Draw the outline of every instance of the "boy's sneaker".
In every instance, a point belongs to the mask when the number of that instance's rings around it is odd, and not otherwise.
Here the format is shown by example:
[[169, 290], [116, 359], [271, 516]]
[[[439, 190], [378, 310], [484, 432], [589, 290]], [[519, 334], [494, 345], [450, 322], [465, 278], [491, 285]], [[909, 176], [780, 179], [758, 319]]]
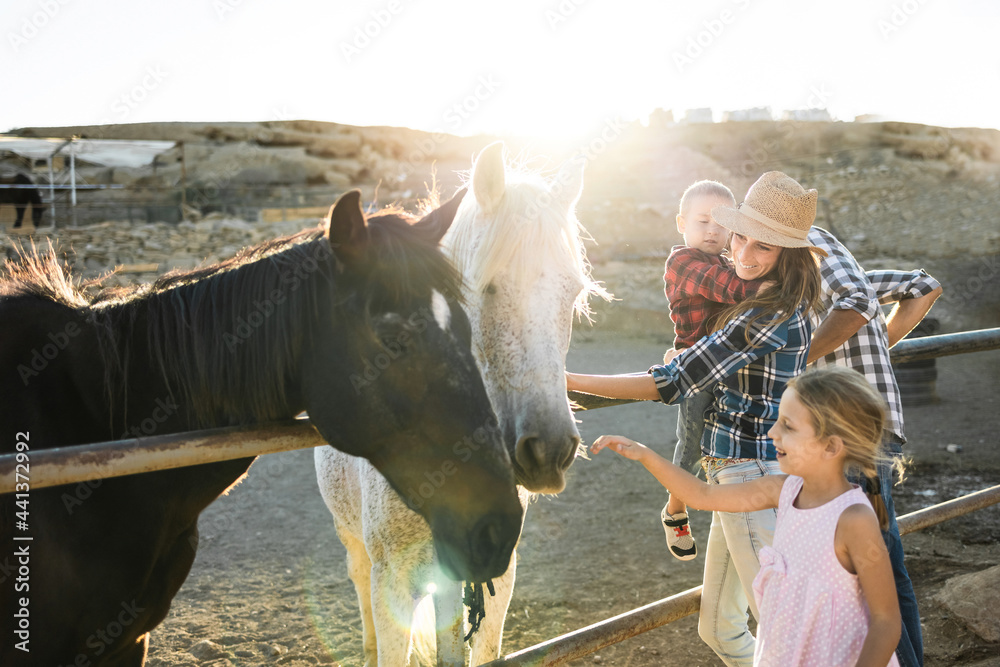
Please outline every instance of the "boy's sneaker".
[[661, 513], [661, 518], [665, 532], [667, 545], [672, 555], [679, 560], [685, 561], [694, 559], [698, 553], [696, 543], [690, 531], [687, 513], [680, 513], [673, 515], [667, 514], [667, 509], [665, 505]]

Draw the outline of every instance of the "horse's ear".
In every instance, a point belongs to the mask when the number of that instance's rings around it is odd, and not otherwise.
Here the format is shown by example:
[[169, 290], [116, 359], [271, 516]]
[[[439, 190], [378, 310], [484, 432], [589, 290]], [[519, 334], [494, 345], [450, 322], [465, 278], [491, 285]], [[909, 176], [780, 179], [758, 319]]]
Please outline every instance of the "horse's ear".
[[503, 156], [504, 146], [502, 142], [496, 142], [484, 148], [475, 161], [473, 169], [472, 184], [476, 200], [483, 211], [489, 213], [497, 209], [505, 191], [505, 169]]
[[326, 228], [325, 234], [333, 252], [340, 260], [349, 265], [359, 260], [364, 255], [368, 241], [368, 229], [361, 203], [361, 192], [355, 189], [344, 194], [332, 205], [325, 221]]
[[583, 184], [583, 176], [587, 161], [586, 157], [581, 154], [565, 162], [561, 167], [556, 178], [557, 198], [567, 210], [572, 210], [582, 194]]
[[426, 231], [428, 235], [435, 243], [439, 243], [452, 224], [458, 209], [467, 192], [467, 188], [463, 188], [458, 192], [447, 202], [429, 213], [416, 223], [417, 226]]

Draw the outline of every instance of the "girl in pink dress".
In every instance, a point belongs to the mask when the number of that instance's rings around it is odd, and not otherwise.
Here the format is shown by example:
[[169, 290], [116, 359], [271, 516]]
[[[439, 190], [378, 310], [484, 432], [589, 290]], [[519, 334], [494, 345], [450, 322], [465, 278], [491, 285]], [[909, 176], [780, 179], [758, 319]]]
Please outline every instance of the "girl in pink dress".
[[[774, 441], [783, 475], [766, 476], [740, 484], [708, 485], [639, 443], [620, 436], [600, 436], [590, 448], [595, 453], [607, 448], [642, 464], [671, 492], [694, 508], [727, 512], [745, 512], [778, 507], [774, 543], [760, 551], [761, 570], [752, 584], [760, 615], [754, 665], [839, 667], [844, 666], [899, 667], [894, 652], [900, 636], [900, 616], [890, 560], [879, 527], [887, 521], [877, 485], [876, 467], [885, 411], [883, 399], [860, 373], [842, 366], [804, 372], [790, 381], [780, 401], [778, 421], [768, 434]], [[848, 482], [845, 473], [854, 467], [866, 475], [868, 493]]]

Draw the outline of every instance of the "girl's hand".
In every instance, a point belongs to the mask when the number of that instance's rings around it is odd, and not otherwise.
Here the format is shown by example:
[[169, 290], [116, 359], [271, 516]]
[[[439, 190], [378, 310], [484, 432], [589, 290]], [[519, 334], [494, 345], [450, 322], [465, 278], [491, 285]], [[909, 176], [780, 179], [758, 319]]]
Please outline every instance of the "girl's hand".
[[607, 448], [630, 460], [640, 460], [645, 453], [649, 451], [647, 447], [637, 442], [620, 435], [602, 435], [592, 444], [590, 450], [595, 455], [603, 449]]
[[679, 349], [671, 348], [664, 353], [663, 364], [666, 365], [668, 364], [683, 351]]

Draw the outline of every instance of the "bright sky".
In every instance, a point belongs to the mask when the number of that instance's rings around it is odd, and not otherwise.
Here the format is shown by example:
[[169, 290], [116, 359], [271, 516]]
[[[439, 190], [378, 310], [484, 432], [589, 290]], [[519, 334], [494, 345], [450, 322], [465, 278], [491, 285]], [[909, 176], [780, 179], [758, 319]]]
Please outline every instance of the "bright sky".
[[492, 3], [463, 0], [173, 0], [167, 3], [130, 0], [7, 0], [1, 4], [0, 131], [26, 126], [162, 121], [248, 121], [303, 118], [359, 125], [394, 125], [469, 135], [484, 132], [571, 137], [590, 132], [614, 118], [643, 119], [656, 107], [673, 109], [676, 117], [688, 108], [710, 107], [720, 111], [765, 106], [779, 112], [819, 105], [843, 121], [866, 112], [892, 119], [948, 126], [1000, 127], [1000, 4], [994, 0], [848, 0], [820, 3], [791, 0], [508, 0]]

